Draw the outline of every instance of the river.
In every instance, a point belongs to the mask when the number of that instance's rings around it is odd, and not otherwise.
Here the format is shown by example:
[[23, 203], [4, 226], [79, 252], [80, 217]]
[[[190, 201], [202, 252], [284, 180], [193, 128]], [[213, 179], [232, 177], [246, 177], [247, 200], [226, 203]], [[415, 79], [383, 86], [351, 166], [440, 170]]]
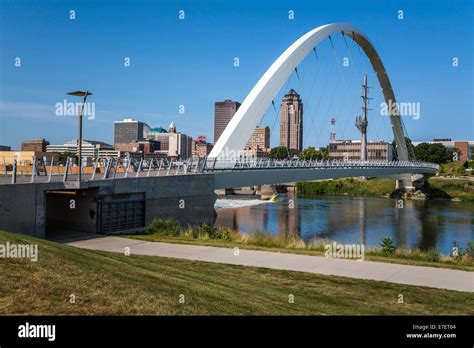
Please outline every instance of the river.
[[396, 208], [396, 200], [387, 198], [335, 196], [313, 197], [298, 197], [282, 195], [280, 201], [273, 203], [268, 202], [264, 203], [254, 197], [228, 196], [219, 198], [216, 203], [217, 217], [215, 226], [226, 226], [244, 233], [259, 231], [275, 235], [290, 237], [296, 235], [307, 241], [314, 239], [332, 241], [345, 244], [363, 244], [367, 247], [378, 246], [382, 237], [391, 237], [397, 247], [418, 248], [423, 250], [436, 249], [443, 255], [451, 253], [454, 239], [464, 247], [468, 241], [473, 240], [474, 232], [474, 203], [433, 200], [420, 201], [406, 200], [403, 208]]

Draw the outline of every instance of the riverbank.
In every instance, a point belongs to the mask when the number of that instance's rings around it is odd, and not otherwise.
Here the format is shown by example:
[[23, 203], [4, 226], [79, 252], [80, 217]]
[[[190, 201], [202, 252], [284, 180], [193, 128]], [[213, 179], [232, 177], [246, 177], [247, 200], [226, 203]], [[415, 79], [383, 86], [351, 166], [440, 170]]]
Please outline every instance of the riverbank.
[[[341, 179], [309, 182], [301, 182], [297, 183], [297, 193], [304, 195], [336, 195], [362, 196], [383, 197], [395, 197], [399, 196], [395, 188], [395, 180], [382, 178], [374, 178], [367, 180], [361, 180], [354, 178]], [[433, 177], [427, 180], [424, 188], [419, 191], [424, 194], [407, 195], [407, 198], [415, 197], [417, 198], [458, 200], [468, 202], [474, 202], [474, 181], [471, 181], [467, 178], [455, 178]]]
[[[0, 275], [0, 315], [7, 315], [472, 315], [474, 297], [472, 293], [333, 276], [242, 266], [148, 256], [81, 249], [23, 235], [0, 231], [0, 243], [33, 244], [38, 245], [38, 262], [32, 262], [28, 259], [10, 258], [2, 259], [2, 271]], [[399, 294], [403, 294], [403, 303], [398, 302]], [[289, 301], [290, 294], [294, 296], [295, 301]], [[71, 294], [76, 300], [71, 304]]]
[[319, 196], [326, 195], [342, 195], [361, 196], [384, 197], [388, 197], [395, 192], [395, 181], [390, 179], [385, 179], [377, 178], [366, 180], [361, 180], [353, 178], [348, 178], [346, 179], [340, 179], [319, 181], [303, 182], [298, 182], [296, 186], [298, 194], [309, 195], [315, 195]]
[[457, 178], [433, 177], [428, 180], [428, 184], [425, 190], [427, 193], [429, 198], [458, 199], [465, 202], [474, 202], [474, 182], [466, 178], [463, 179]]
[[[243, 234], [237, 231], [224, 227], [215, 227], [205, 224], [199, 227], [181, 228], [178, 223], [170, 219], [157, 219], [145, 229], [145, 234], [127, 236], [128, 238], [149, 241], [209, 246], [232, 247], [254, 250], [273, 251], [320, 256], [325, 256], [325, 246], [333, 241], [315, 240], [306, 243], [298, 237], [286, 238], [256, 231], [257, 232]], [[474, 271], [474, 256], [471, 244], [470, 246], [463, 246], [458, 257], [442, 256], [435, 250], [427, 251], [401, 249], [393, 248], [366, 248], [365, 253], [365, 260], [412, 265], [447, 268], [468, 271]]]

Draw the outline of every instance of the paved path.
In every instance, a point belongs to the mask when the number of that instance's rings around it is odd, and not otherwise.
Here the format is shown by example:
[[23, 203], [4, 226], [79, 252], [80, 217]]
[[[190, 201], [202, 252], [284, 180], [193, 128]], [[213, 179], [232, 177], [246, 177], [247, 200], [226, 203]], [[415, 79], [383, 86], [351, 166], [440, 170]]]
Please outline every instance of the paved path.
[[234, 248], [224, 248], [155, 242], [148, 242], [118, 237], [94, 235], [93, 236], [62, 240], [63, 243], [80, 248], [124, 253], [125, 247], [129, 247], [132, 254], [148, 255], [201, 261], [286, 270], [373, 280], [395, 283], [446, 289], [470, 292], [474, 292], [474, 272], [470, 272], [438, 268], [385, 263], [379, 262], [347, 260], [305, 255], [240, 249], [238, 256], [234, 255]]

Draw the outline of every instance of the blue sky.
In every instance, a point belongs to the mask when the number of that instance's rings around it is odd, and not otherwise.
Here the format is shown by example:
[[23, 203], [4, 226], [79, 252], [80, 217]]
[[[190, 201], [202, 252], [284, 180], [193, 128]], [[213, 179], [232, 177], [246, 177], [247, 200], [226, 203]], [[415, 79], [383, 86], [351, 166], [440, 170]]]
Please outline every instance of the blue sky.
[[[18, 148], [22, 139], [44, 137], [52, 143], [61, 143], [76, 138], [76, 118], [54, 115], [54, 105], [66, 98], [65, 92], [86, 88], [95, 94], [89, 99], [96, 104], [95, 120], [84, 120], [84, 137], [113, 143], [113, 121], [129, 117], [145, 121], [151, 126], [166, 126], [174, 120], [179, 130], [193, 136], [206, 135], [212, 140], [214, 101], [226, 99], [243, 100], [253, 86], [278, 56], [294, 41], [308, 31], [320, 25], [335, 22], [352, 23], [368, 36], [378, 51], [390, 76], [398, 101], [420, 102], [421, 116], [417, 121], [407, 117], [404, 124], [413, 140], [428, 140], [434, 137], [448, 137], [461, 140], [474, 139], [473, 74], [473, 2], [469, 0], [445, 1], [394, 0], [390, 1], [363, 0], [355, 1], [207, 1], [203, 0], [183, 1], [10, 1], [0, 0], [0, 143]], [[347, 70], [345, 78], [339, 76], [337, 59], [332, 56], [330, 43], [325, 42], [320, 49], [321, 62], [310, 61], [309, 56], [299, 68], [300, 75], [310, 74], [315, 63], [321, 81], [324, 74], [332, 78], [325, 89], [322, 84], [310, 92], [310, 83], [306, 86], [293, 75], [286, 88], [299, 87], [305, 104], [305, 145], [326, 145], [329, 129], [329, 114], [336, 114], [338, 138], [357, 136], [353, 121], [360, 103], [360, 79], [355, 70]], [[377, 114], [381, 93], [373, 88], [373, 114], [369, 120], [369, 137], [390, 139], [388, 123]], [[362, 72], [365, 66], [355, 46], [346, 51], [344, 40], [334, 37], [335, 57], [342, 59], [348, 51], [358, 59], [358, 71]], [[277, 146], [278, 121], [273, 127], [276, 115], [271, 106], [262, 123], [272, 127], [272, 146]], [[334, 87], [335, 103], [311, 114], [319, 94], [327, 102], [332, 96], [330, 87]], [[404, 20], [397, 19], [397, 10], [404, 10]], [[69, 10], [75, 10], [76, 20], [69, 20]], [[124, 67], [124, 57], [130, 57], [131, 67]], [[344, 80], [349, 86], [349, 93], [342, 93]], [[453, 56], [459, 59], [459, 67], [452, 67]], [[185, 20], [178, 19], [179, 10], [185, 10]], [[15, 67], [15, 57], [21, 57], [21, 67]], [[376, 85], [373, 75], [369, 72], [369, 84]], [[294, 10], [294, 20], [288, 19], [288, 10]], [[240, 59], [240, 67], [234, 67], [234, 56]], [[179, 114], [179, 105], [185, 105], [185, 114]], [[347, 107], [355, 101], [355, 110]]]

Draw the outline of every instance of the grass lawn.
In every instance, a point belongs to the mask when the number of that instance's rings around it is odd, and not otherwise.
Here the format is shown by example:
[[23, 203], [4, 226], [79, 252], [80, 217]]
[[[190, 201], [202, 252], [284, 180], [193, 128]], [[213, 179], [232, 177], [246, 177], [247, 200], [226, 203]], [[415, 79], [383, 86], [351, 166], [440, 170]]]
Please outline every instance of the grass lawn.
[[395, 192], [395, 181], [391, 179], [381, 178], [371, 178], [368, 180], [363, 181], [352, 178], [344, 178], [346, 179], [341, 179], [317, 181], [299, 182], [297, 184], [297, 189], [299, 194], [322, 195], [340, 195], [363, 196], [377, 196], [375, 197], [387, 196]]
[[[26, 259], [0, 258], [0, 314], [69, 315], [73, 314], [86, 315], [102, 314], [133, 315], [296, 315], [400, 315], [404, 314], [425, 315], [474, 315], [474, 293], [469, 293], [312, 274], [154, 257], [150, 256], [127, 256], [120, 254], [84, 250], [17, 234], [0, 232], [0, 243], [38, 244], [39, 256], [37, 263]], [[399, 293], [404, 296], [404, 304], [397, 303]], [[289, 294], [294, 294], [295, 303], [288, 303]], [[76, 297], [76, 304], [69, 303], [71, 293]], [[179, 302], [180, 293], [185, 295], [185, 304]]]
[[433, 177], [428, 180], [428, 185], [425, 190], [430, 194], [435, 197], [443, 197], [443, 195], [448, 199], [457, 198], [465, 202], [474, 202], [474, 181], [470, 181], [467, 179], [444, 178]]

